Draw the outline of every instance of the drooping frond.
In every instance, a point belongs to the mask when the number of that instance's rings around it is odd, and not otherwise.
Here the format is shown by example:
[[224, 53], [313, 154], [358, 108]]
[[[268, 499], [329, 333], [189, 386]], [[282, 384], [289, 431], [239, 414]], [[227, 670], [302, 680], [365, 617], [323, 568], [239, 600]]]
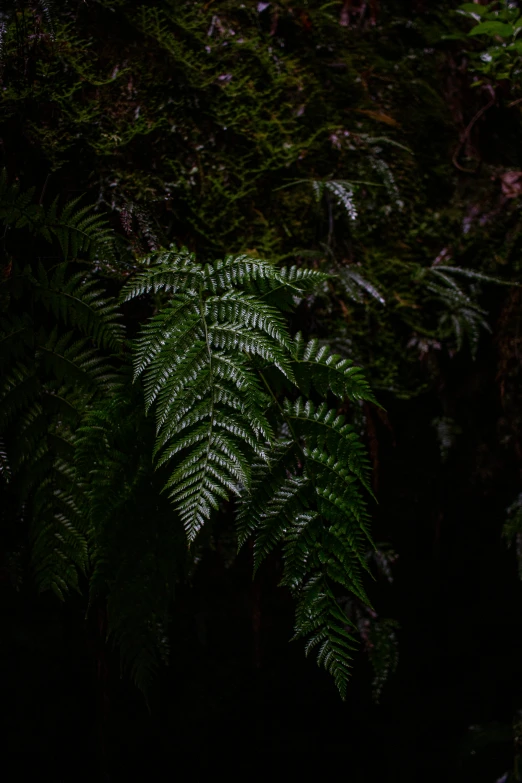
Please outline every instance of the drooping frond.
[[340, 181], [326, 181], [324, 184], [324, 188], [330, 192], [338, 205], [341, 206], [349, 218], [353, 221], [357, 220], [357, 210], [354, 201], [354, 192], [351, 183]]
[[491, 283], [498, 285], [511, 286], [509, 287], [522, 285], [515, 281], [504, 280], [500, 278], [488, 275], [473, 269], [456, 266], [448, 266], [440, 264], [430, 266], [430, 271], [435, 274], [450, 275], [454, 274], [458, 276], [462, 276], [472, 280], [474, 280]]
[[42, 591], [49, 589], [56, 593], [61, 600], [71, 587], [78, 590], [78, 572], [86, 574], [88, 562], [86, 499], [76, 475], [73, 464], [57, 456], [34, 493], [32, 529], [33, 536], [32, 557], [37, 587]]
[[66, 325], [76, 328], [84, 335], [92, 339], [100, 346], [116, 350], [120, 347], [123, 336], [123, 328], [120, 321], [121, 317], [114, 302], [106, 296], [98, 281], [86, 270], [81, 270], [71, 274], [70, 264], [61, 263], [49, 274], [40, 262], [35, 273], [27, 272], [30, 282], [33, 286], [34, 294], [52, 314], [54, 318]]
[[317, 340], [306, 342], [299, 332], [294, 339], [293, 352], [295, 357], [292, 367], [299, 387], [303, 394], [308, 395], [313, 387], [321, 396], [325, 396], [329, 390], [340, 399], [365, 400], [377, 404], [370, 387], [363, 374], [361, 368], [355, 366], [351, 360], [342, 358], [336, 354], [331, 354], [327, 346], [321, 346]]
[[[76, 430], [82, 417], [97, 399], [110, 397], [119, 382], [114, 365], [104, 350], [119, 351], [124, 336], [115, 302], [107, 297], [91, 266], [72, 261], [50, 262], [43, 255], [10, 263], [5, 273], [1, 289], [3, 316], [0, 322], [0, 437], [5, 445], [5, 471], [9, 470], [9, 490], [14, 512], [28, 520], [32, 549], [31, 557], [36, 584], [39, 590], [52, 589], [62, 600], [69, 589], [79, 589], [79, 573], [86, 573], [89, 561], [87, 529], [88, 505], [75, 465]], [[110, 245], [112, 237], [100, 216], [93, 216], [91, 207], [76, 209], [78, 199], [59, 212], [56, 200], [49, 210], [32, 202], [32, 192], [21, 195], [16, 184], [9, 186], [4, 173], [0, 179], [0, 219], [6, 227], [57, 241], [64, 255], [95, 257]]]
[[349, 630], [352, 623], [340, 607], [330, 586], [322, 574], [316, 573], [305, 582], [299, 595], [296, 611], [295, 630], [294, 639], [308, 638], [304, 651], [307, 656], [313, 649], [317, 648], [317, 662], [331, 674], [342, 698], [346, 698], [346, 689], [350, 674], [352, 654], [358, 647], [354, 634]]
[[369, 657], [374, 673], [372, 684], [372, 694], [374, 702], [379, 703], [383, 687], [390, 675], [396, 671], [399, 659], [397, 633], [399, 625], [396, 620], [389, 618], [377, 618], [372, 624], [369, 636]]
[[294, 380], [290, 352], [291, 342], [279, 313], [251, 290], [246, 293], [240, 286], [270, 280], [284, 286], [294, 277], [263, 260], [242, 256], [201, 266], [186, 254], [159, 253], [152, 265], [139, 272], [135, 281], [129, 283], [123, 293], [125, 300], [144, 293], [162, 291], [172, 294], [169, 302], [144, 328], [135, 345], [134, 363], [135, 377], [143, 376], [146, 407], [156, 406], [158, 465], [173, 463], [166, 487], [183, 520], [189, 540], [193, 541], [207, 519], [230, 494], [239, 494], [250, 482], [250, 464], [254, 455], [262, 458], [272, 436], [271, 427], [266, 417], [267, 396], [254, 369], [253, 359], [276, 366], [290, 381]]
[[[136, 683], [145, 690], [165, 652], [169, 607], [178, 567], [185, 568], [186, 540], [193, 543], [208, 520], [233, 495], [239, 497], [238, 534], [240, 544], [254, 534], [255, 569], [273, 548], [281, 545], [285, 562], [283, 580], [297, 598], [296, 636], [307, 636], [309, 649], [319, 644], [319, 660], [333, 674], [341, 693], [346, 686], [352, 642], [347, 622], [335, 598], [335, 584], [369, 604], [362, 582], [369, 527], [361, 486], [369, 490], [367, 459], [354, 431], [327, 404], [316, 406], [307, 398], [333, 395], [343, 400], [375, 400], [359, 369], [313, 342], [290, 338], [282, 312], [291, 309], [302, 296], [328, 279], [319, 272], [294, 267], [282, 267], [250, 255], [231, 256], [202, 265], [187, 250], [159, 250], [142, 259], [134, 277], [123, 287], [121, 302], [148, 295], [156, 296], [156, 311], [133, 342], [134, 386], [125, 383], [125, 371], [116, 373], [108, 351], [124, 361], [123, 335], [115, 302], [104, 292], [92, 268], [76, 259], [78, 255], [97, 260], [110, 238], [102, 218], [73, 200], [60, 213], [56, 201], [46, 211], [1, 182], [0, 217], [58, 244], [65, 260], [59, 264], [32, 261], [10, 267], [3, 293], [7, 306], [0, 333], [0, 425], [2, 474], [16, 483], [16, 492], [30, 511], [35, 575], [40, 589], [53, 589], [61, 598], [68, 589], [78, 589], [79, 575], [90, 569], [90, 597], [107, 599], [110, 631]], [[272, 375], [284, 379], [287, 401], [266, 382]], [[155, 432], [145, 414], [154, 411]], [[155, 497], [155, 513], [150, 512], [150, 497]], [[32, 304], [17, 311], [18, 301]]]
[[[118, 646], [123, 668], [129, 672], [137, 686], [146, 694], [166, 651], [166, 632], [174, 585], [182, 569], [186, 550], [182, 525], [173, 523], [170, 505], [160, 498], [151, 458], [154, 434], [143, 414], [143, 401], [138, 389], [129, 385], [121, 387], [112, 399], [101, 401], [85, 417], [79, 430], [76, 452], [76, 467], [84, 485], [89, 516], [88, 521], [88, 538], [91, 551], [90, 605], [98, 599], [107, 599], [109, 634]], [[151, 492], [154, 499], [154, 513], [151, 514]]]
[[0, 173], [0, 219], [3, 224], [19, 228], [23, 228], [27, 226], [32, 226], [37, 218], [39, 212], [38, 205], [33, 202], [35, 187], [31, 188], [25, 191], [21, 191], [18, 181], [9, 184], [7, 172], [4, 168]]
[[284, 402], [285, 421], [293, 439], [280, 442], [268, 463], [255, 463], [250, 490], [243, 495], [238, 516], [238, 538], [240, 546], [251, 533], [255, 535], [254, 556], [255, 570], [275, 546], [282, 544], [285, 567], [281, 583], [289, 587], [298, 601], [294, 638], [308, 637], [307, 651], [319, 644], [318, 660], [333, 675], [340, 692], [344, 697], [349, 673], [349, 664], [355, 639], [348, 629], [350, 623], [335, 599], [333, 588], [335, 584], [370, 606], [362, 580], [363, 571], [368, 571], [366, 556], [368, 543], [373, 546], [369, 530], [369, 516], [360, 486], [371, 492], [368, 481], [369, 465], [364, 449], [352, 427], [324, 404], [317, 408], [309, 401]]
[[[164, 293], [168, 299], [144, 327], [134, 344], [134, 377], [142, 379], [146, 410], [154, 406], [157, 432], [154, 450], [158, 468], [170, 471], [165, 487], [183, 523], [189, 542], [194, 540], [207, 520], [231, 494], [240, 497], [236, 526], [240, 546], [253, 534], [255, 570], [274, 547], [281, 545], [286, 565], [282, 581], [292, 589], [297, 599], [296, 636], [307, 636], [309, 649], [319, 644], [319, 660], [333, 675], [342, 694], [346, 688], [353, 638], [333, 591], [335, 584], [369, 604], [361, 576], [368, 568], [369, 517], [361, 488], [370, 493], [368, 457], [354, 429], [325, 403], [316, 407], [307, 397], [313, 392], [323, 398], [329, 393], [343, 400], [376, 402], [360, 369], [312, 341], [307, 344], [299, 334], [292, 342], [279, 311], [285, 306], [325, 279], [324, 275], [294, 267], [280, 269], [261, 259], [246, 256], [232, 257], [202, 266], [187, 252], [161, 251], [151, 256], [122, 292], [124, 301], [148, 293]], [[263, 371], [283, 373], [287, 390], [299, 388], [304, 397], [279, 401]], [[276, 438], [276, 426], [284, 434]]]
[[114, 371], [101, 356], [72, 330], [59, 335], [56, 327], [47, 335], [41, 335], [41, 344], [25, 346], [25, 361], [16, 361], [3, 376], [0, 388], [0, 431], [7, 445], [13, 488], [19, 503], [27, 505], [31, 512], [32, 559], [37, 587], [41, 590], [52, 589], [61, 599], [69, 588], [78, 589], [78, 572], [86, 572], [88, 561], [86, 534], [86, 501], [74, 468], [75, 428], [85, 408], [98, 395], [111, 392], [115, 379]]
[[284, 571], [281, 584], [289, 587], [297, 601], [294, 638], [307, 638], [306, 652], [321, 642], [318, 659], [333, 675], [340, 692], [344, 698], [349, 672], [349, 664], [356, 641], [349, 631], [350, 622], [336, 601], [333, 586], [337, 585], [353, 594], [366, 604], [370, 604], [361, 580], [361, 573], [366, 567], [364, 556], [368, 521], [362, 500], [349, 478], [338, 466], [323, 465], [317, 452], [315, 458], [320, 467], [316, 473], [311, 459], [299, 476], [287, 469], [280, 480], [275, 470], [271, 475], [265, 466], [259, 466], [254, 475], [252, 496], [245, 496], [239, 518], [240, 534], [255, 533], [255, 568], [274, 547], [281, 544], [284, 558]]
[[43, 237], [49, 242], [57, 242], [64, 260], [77, 260], [83, 257], [92, 260], [113, 260], [115, 253], [115, 236], [104, 215], [96, 212], [92, 204], [79, 207], [79, 203], [84, 196], [79, 196], [66, 204], [63, 208], [59, 208], [59, 200], [57, 196], [47, 210], [42, 204], [34, 201], [35, 187], [22, 191], [18, 182], [9, 183], [5, 169], [0, 172], [0, 222], [13, 229], [26, 229], [34, 235]]
[[377, 287], [359, 272], [354, 264], [344, 265], [335, 262], [334, 270], [349, 297], [355, 302], [362, 303], [365, 301], [365, 293], [383, 305], [387, 304], [383, 295]]
[[0, 475], [2, 479], [6, 484], [10, 482], [11, 476], [11, 471], [10, 462], [4, 442], [2, 437], [0, 439]]
[[462, 349], [465, 336], [468, 340], [473, 358], [476, 356], [481, 330], [492, 331], [485, 318], [487, 314], [456, 282], [447, 272], [441, 271], [436, 267], [429, 269], [438, 280], [438, 282], [429, 282], [426, 287], [433, 294], [435, 299], [443, 304], [443, 310], [439, 318], [439, 325], [443, 332], [450, 333], [454, 337], [457, 352]]
[[44, 371], [51, 374], [58, 381], [62, 383], [75, 384], [84, 388], [85, 392], [95, 392], [102, 389], [109, 391], [118, 381], [118, 377], [110, 363], [106, 360], [93, 348], [89, 346], [89, 341], [82, 339], [76, 339], [75, 331], [69, 331], [59, 336], [56, 327], [49, 335], [46, 341], [36, 349], [36, 360]]
[[42, 216], [40, 230], [41, 234], [50, 242], [55, 237], [60, 246], [64, 260], [79, 258], [83, 254], [92, 260], [100, 255], [112, 255], [113, 233], [104, 215], [93, 212], [93, 207], [89, 204], [79, 208], [82, 195], [67, 203], [60, 213], [58, 206], [58, 196], [53, 202], [46, 213]]

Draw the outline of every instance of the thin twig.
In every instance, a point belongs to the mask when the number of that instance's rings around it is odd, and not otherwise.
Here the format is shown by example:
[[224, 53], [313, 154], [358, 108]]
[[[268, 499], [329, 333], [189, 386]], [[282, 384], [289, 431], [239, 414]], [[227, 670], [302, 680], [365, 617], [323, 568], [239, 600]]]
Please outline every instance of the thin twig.
[[39, 204], [41, 207], [45, 193], [50, 174], [47, 174], [39, 199]]
[[458, 157], [473, 127], [478, 120], [487, 110], [493, 106], [496, 100], [495, 93], [489, 102], [479, 110], [470, 122], [463, 133], [459, 144], [452, 158], [452, 161], [456, 168], [463, 172], [475, 174], [478, 169], [478, 166], [475, 170], [465, 168], [460, 165], [458, 161]]

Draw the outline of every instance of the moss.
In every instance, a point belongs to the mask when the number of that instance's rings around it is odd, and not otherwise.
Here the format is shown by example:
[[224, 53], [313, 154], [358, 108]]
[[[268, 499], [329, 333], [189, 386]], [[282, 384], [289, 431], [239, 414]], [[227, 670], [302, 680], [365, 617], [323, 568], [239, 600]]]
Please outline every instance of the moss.
[[[502, 201], [499, 174], [518, 163], [512, 144], [501, 150], [472, 177], [459, 171], [451, 162], [461, 134], [483, 99], [469, 88], [472, 78], [463, 65], [463, 43], [443, 37], [456, 31], [450, 3], [412, 15], [408, 3], [396, 2], [381, 10], [374, 27], [371, 18], [342, 17], [343, 3], [307, 2], [301, 9], [282, 1], [259, 13], [255, 5], [221, 0], [212, 3], [175, 1], [137, 6], [129, 0], [102, 0], [79, 8], [64, 2], [54, 12], [54, 34], [31, 2], [10, 19], [4, 43], [3, 150], [11, 174], [51, 195], [72, 195], [89, 189], [93, 199], [116, 215], [124, 210], [138, 212], [163, 243], [186, 245], [204, 259], [245, 250], [280, 260], [311, 261], [338, 274], [328, 292], [309, 304], [303, 329], [338, 336], [365, 365], [376, 388], [390, 388], [403, 395], [417, 394], [428, 383], [415, 341], [420, 336], [453, 351], [458, 341], [450, 326], [441, 327], [444, 305], [430, 295], [423, 272], [443, 250], [450, 262], [507, 277], [516, 269], [520, 230], [517, 201]], [[312, 181], [348, 181], [359, 218], [354, 222], [330, 192], [315, 200]], [[482, 156], [504, 115], [499, 113], [476, 125], [463, 155]], [[148, 248], [146, 232], [135, 222], [136, 243]], [[518, 116], [511, 114], [513, 139], [519, 127]], [[370, 291], [379, 291], [386, 302], [383, 306]]]

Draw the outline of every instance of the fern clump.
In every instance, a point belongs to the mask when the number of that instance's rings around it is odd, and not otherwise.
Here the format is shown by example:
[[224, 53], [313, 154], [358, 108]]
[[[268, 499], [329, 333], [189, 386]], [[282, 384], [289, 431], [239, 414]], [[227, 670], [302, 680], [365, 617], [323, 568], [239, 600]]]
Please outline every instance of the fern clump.
[[114, 357], [122, 348], [123, 330], [116, 302], [108, 297], [85, 257], [95, 259], [110, 247], [110, 235], [101, 216], [93, 214], [91, 206], [77, 210], [77, 198], [59, 211], [56, 200], [49, 210], [32, 202], [33, 191], [21, 192], [17, 184], [9, 185], [4, 172], [0, 178], [0, 216], [8, 240], [28, 234], [54, 244], [61, 255], [50, 260], [44, 256], [20, 257], [16, 240], [12, 244], [14, 257], [8, 256], [2, 270], [0, 336], [0, 426], [2, 473], [8, 487], [16, 518], [28, 517], [35, 579], [39, 590], [51, 589], [62, 599], [69, 589], [79, 589], [79, 574], [87, 575], [89, 564], [87, 536], [88, 525], [84, 489], [75, 469], [76, 433], [84, 413], [100, 400], [112, 394], [119, 382]]
[[336, 600], [336, 584], [369, 604], [362, 580], [362, 570], [367, 570], [366, 547], [371, 540], [364, 492], [370, 493], [368, 458], [356, 432], [325, 400], [329, 395], [340, 401], [376, 401], [359, 368], [313, 341], [306, 343], [300, 334], [292, 340], [276, 303], [289, 302], [325, 279], [321, 273], [292, 267], [280, 269], [266, 261], [242, 255], [202, 265], [190, 253], [171, 250], [154, 253], [121, 293], [124, 301], [148, 294], [162, 295], [162, 304], [134, 341], [134, 378], [142, 378], [146, 410], [154, 408], [156, 427], [154, 454], [157, 467], [167, 470], [165, 488], [183, 523], [189, 543], [194, 542], [208, 520], [231, 495], [238, 499], [237, 530], [239, 547], [252, 534], [255, 538], [255, 570], [275, 545], [282, 544], [285, 561], [284, 583], [297, 598], [295, 637], [307, 637], [307, 651], [318, 646], [318, 659], [333, 675], [341, 694], [345, 693], [354, 641], [349, 621]]
[[369, 607], [362, 576], [369, 571], [367, 553], [372, 544], [366, 498], [370, 494], [368, 457], [357, 433], [340, 412], [341, 405], [376, 401], [359, 367], [317, 342], [290, 335], [285, 316], [305, 295], [327, 282], [324, 273], [294, 266], [282, 267], [246, 253], [203, 264], [186, 250], [160, 249], [147, 256], [121, 291], [120, 303], [152, 295], [155, 309], [134, 340], [125, 343], [118, 300], [106, 292], [97, 274], [105, 259], [115, 259], [112, 237], [102, 218], [73, 200], [60, 211], [55, 200], [48, 210], [7, 183], [0, 179], [0, 215], [6, 228], [53, 244], [59, 256], [17, 257], [15, 244], [3, 272], [0, 332], [0, 473], [16, 518], [27, 518], [34, 573], [39, 590], [52, 589], [62, 600], [69, 589], [80, 590], [80, 576], [89, 583], [90, 602], [106, 601], [110, 634], [118, 644], [122, 663], [145, 692], [168, 649], [169, 613], [176, 583], [188, 575], [208, 523], [233, 498], [238, 546], [254, 538], [254, 571], [277, 545], [281, 548], [285, 564], [282, 582], [293, 594], [297, 605], [294, 638], [305, 638], [307, 653], [314, 648], [344, 697], [355, 641], [352, 623], [339, 603], [347, 593]]

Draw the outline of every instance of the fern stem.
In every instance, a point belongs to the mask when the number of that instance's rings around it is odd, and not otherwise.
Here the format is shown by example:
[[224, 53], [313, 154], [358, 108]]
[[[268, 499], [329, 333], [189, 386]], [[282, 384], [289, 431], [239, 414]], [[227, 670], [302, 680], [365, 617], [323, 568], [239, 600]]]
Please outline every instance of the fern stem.
[[209, 342], [207, 323], [206, 321], [203, 297], [203, 289], [200, 283], [199, 290], [200, 312], [204, 330], [205, 338], [205, 342], [207, 349], [209, 360], [209, 367], [210, 387], [212, 391], [211, 398], [210, 423], [209, 437], [207, 443], [207, 450], [205, 460], [205, 473], [208, 466], [211, 444], [214, 422], [214, 409], [215, 403], [213, 377], [212, 357], [212, 353]]
[[291, 434], [294, 440], [297, 444], [304, 457], [304, 451], [299, 441], [291, 423], [269, 384], [268, 383], [262, 371], [259, 371], [259, 374], [267, 390], [274, 401], [288, 427]]

